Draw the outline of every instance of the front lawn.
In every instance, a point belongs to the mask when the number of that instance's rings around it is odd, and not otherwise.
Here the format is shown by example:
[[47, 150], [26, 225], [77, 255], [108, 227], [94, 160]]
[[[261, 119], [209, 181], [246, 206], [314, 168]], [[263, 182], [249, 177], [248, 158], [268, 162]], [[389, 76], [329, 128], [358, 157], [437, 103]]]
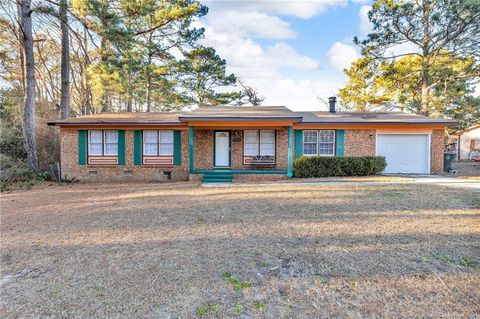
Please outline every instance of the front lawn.
[[72, 184], [1, 195], [1, 312], [3, 318], [132, 318], [278, 318], [385, 317], [396, 318], [419, 317], [480, 317], [480, 197], [478, 193], [427, 185], [377, 185], [311, 186], [295, 184], [285, 186], [205, 188], [186, 183], [168, 184]]

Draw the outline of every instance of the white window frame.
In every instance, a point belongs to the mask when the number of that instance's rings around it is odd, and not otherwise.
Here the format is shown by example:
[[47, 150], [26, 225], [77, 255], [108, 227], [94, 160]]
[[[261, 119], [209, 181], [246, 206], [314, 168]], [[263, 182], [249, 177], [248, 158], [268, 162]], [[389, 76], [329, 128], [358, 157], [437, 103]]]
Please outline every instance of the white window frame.
[[[143, 156], [173, 156], [174, 154], [174, 131], [172, 130], [144, 130], [142, 136], [142, 152]], [[156, 154], [145, 154], [145, 131], [152, 131], [156, 132], [156, 136], [157, 152]], [[171, 134], [171, 144], [170, 142], [166, 143], [162, 143], [161, 141], [161, 137], [162, 133], [167, 133], [165, 132], [170, 132]], [[161, 153], [161, 146], [163, 145], [171, 145], [171, 152], [169, 153]], [[153, 143], [148, 143], [151, 144]]]
[[[319, 156], [330, 157], [335, 156], [336, 134], [335, 130], [319, 130], [318, 133], [318, 147], [317, 151], [319, 155]], [[332, 144], [332, 154], [320, 154], [320, 145], [323, 144]], [[320, 132], [332, 132], [333, 140], [332, 142], [322, 142], [320, 136], [321, 136]]]
[[[243, 148], [244, 156], [275, 156], [276, 154], [276, 130], [244, 130], [244, 143]], [[262, 140], [262, 132], [273, 132], [273, 154], [262, 154], [261, 150]], [[252, 143], [246, 143], [246, 132], [250, 132], [253, 131], [257, 132], [257, 140], [255, 144], [257, 149], [256, 154], [247, 154], [246, 151], [246, 145], [249, 144], [254, 144]], [[262, 143], [265, 144], [272, 144], [272, 143]]]
[[[314, 156], [331, 157], [336, 155], [336, 131], [334, 130], [304, 130], [303, 133], [303, 156]], [[323, 132], [328, 131], [333, 132], [333, 142], [322, 142], [320, 138], [321, 134], [319, 133], [323, 131]], [[331, 154], [320, 154], [320, 145], [322, 144], [333, 144], [333, 153]], [[306, 136], [305, 132], [316, 132], [317, 140], [317, 142], [306, 142], [305, 138]], [[314, 154], [305, 154], [305, 144], [316, 144], [316, 153]]]
[[[92, 156], [96, 157], [96, 156], [100, 157], [107, 156], [118, 156], [118, 130], [88, 130], [87, 151], [88, 156]], [[102, 136], [102, 140], [101, 143], [91, 143], [91, 133], [94, 132], [101, 132]], [[117, 132], [117, 139], [115, 143], [111, 142], [107, 143], [106, 138], [106, 134], [104, 133], [108, 131], [109, 132]], [[102, 145], [102, 149], [101, 153], [97, 154], [92, 154], [90, 148], [91, 144], [100, 144]], [[106, 144], [112, 144], [117, 145], [116, 152], [115, 154], [105, 154]]]

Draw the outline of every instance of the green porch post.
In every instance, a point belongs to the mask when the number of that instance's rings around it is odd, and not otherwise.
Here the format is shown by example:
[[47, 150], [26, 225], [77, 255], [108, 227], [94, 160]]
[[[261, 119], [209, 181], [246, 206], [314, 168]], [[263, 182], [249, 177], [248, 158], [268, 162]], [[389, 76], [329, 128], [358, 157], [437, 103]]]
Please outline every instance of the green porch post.
[[293, 130], [292, 126], [289, 126], [288, 129], [288, 162], [287, 177], [291, 178], [292, 176], [293, 178]]
[[193, 174], [194, 170], [194, 129], [193, 127], [189, 127], [189, 158], [190, 174]]

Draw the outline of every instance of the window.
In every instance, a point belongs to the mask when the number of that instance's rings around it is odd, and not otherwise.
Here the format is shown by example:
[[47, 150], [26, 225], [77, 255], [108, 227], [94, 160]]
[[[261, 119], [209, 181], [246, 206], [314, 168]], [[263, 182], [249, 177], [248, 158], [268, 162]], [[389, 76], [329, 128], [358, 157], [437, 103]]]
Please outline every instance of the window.
[[274, 156], [275, 154], [275, 130], [244, 130], [244, 156], [250, 156], [265, 155]]
[[305, 130], [303, 133], [303, 154], [306, 156], [335, 156], [335, 130]]
[[88, 138], [88, 154], [91, 156], [118, 156], [118, 131], [114, 130], [90, 130]]
[[143, 130], [143, 155], [150, 156], [169, 156], [173, 155], [174, 144], [173, 141], [173, 130]]
[[318, 153], [318, 131], [304, 131], [304, 149], [303, 151], [304, 155], [317, 155]]
[[319, 133], [319, 155], [322, 156], [334, 156], [335, 154], [335, 131], [331, 130], [320, 130]]

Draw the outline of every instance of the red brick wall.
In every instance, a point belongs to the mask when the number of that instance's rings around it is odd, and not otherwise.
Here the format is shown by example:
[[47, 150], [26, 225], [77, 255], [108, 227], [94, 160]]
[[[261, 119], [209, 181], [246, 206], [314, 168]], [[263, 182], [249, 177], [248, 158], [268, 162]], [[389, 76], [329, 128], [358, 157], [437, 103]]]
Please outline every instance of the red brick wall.
[[442, 173], [444, 167], [443, 163], [444, 159], [445, 131], [443, 130], [433, 130], [431, 137], [431, 173], [434, 174]]
[[[133, 130], [126, 130], [125, 139], [125, 165], [78, 165], [78, 131], [75, 129], [67, 129], [63, 128], [61, 131], [61, 164], [62, 176], [69, 179], [74, 178], [81, 181], [101, 182], [112, 181], [166, 181], [165, 171], [171, 172], [172, 180], [188, 180], [189, 161], [188, 138], [188, 131], [182, 131], [182, 161], [180, 166], [137, 166], [133, 164]], [[131, 172], [131, 176], [124, 175], [126, 171]]]
[[199, 170], [213, 169], [213, 144], [214, 130], [194, 129], [194, 169]]
[[352, 157], [361, 156], [375, 156], [376, 152], [376, 130], [372, 129], [345, 129], [344, 156], [354, 156]]
[[[195, 169], [209, 169], [213, 168], [213, 160], [214, 130], [196, 130], [194, 132], [194, 138], [195, 156], [194, 160], [195, 164]], [[231, 167], [235, 170], [242, 170], [256, 169], [248, 164], [247, 165], [243, 164], [244, 147], [243, 144], [244, 137], [243, 130], [231, 130]], [[286, 128], [285, 130], [276, 130], [276, 162], [275, 169], [286, 170], [288, 163], [288, 132]]]

